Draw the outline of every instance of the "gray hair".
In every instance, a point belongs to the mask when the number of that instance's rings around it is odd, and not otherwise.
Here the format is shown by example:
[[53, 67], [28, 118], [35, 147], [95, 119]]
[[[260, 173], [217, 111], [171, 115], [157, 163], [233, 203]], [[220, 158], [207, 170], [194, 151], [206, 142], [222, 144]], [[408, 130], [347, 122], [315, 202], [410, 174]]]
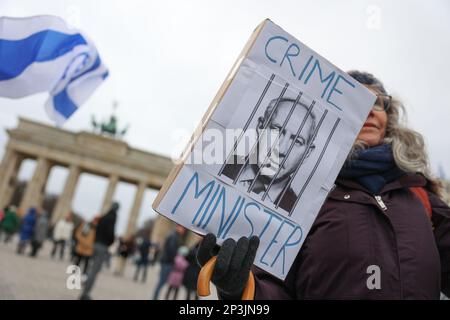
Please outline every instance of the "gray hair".
[[434, 192], [440, 195], [442, 186], [440, 181], [432, 174], [427, 153], [424, 139], [421, 134], [407, 127], [407, 116], [405, 108], [399, 100], [392, 98], [391, 107], [387, 110], [388, 122], [387, 120], [386, 134], [383, 142], [391, 144], [394, 158], [396, 163], [399, 168], [406, 172], [417, 173], [417, 172], [423, 174], [429, 181]]
[[[400, 169], [408, 173], [422, 173], [430, 183], [431, 192], [432, 191], [442, 197], [442, 182], [433, 175], [430, 168], [429, 161], [423, 136], [419, 133], [407, 127], [407, 116], [405, 108], [401, 102], [397, 98], [392, 98], [390, 107], [387, 111], [387, 124], [385, 137], [382, 142], [391, 144], [393, 155], [395, 162]], [[374, 87], [382, 93], [386, 92], [381, 82], [370, 74], [357, 71], [350, 71], [349, 74], [363, 84]], [[362, 140], [356, 140], [348, 158], [354, 157], [358, 150], [369, 147]]]

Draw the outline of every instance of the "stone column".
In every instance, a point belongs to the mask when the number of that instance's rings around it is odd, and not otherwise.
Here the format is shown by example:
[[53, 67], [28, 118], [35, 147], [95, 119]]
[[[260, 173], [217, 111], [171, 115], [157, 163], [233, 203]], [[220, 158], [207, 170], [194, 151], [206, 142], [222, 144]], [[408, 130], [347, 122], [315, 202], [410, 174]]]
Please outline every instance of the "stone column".
[[114, 194], [119, 178], [117, 175], [111, 175], [109, 178], [109, 182], [107, 190], [105, 194], [100, 214], [105, 214], [106, 212], [110, 207], [111, 206]]
[[11, 148], [7, 148], [4, 155], [2, 162], [0, 165], [0, 209], [10, 204], [12, 194], [16, 185], [15, 181], [16, 181], [17, 174], [23, 159], [23, 157]]
[[129, 236], [135, 231], [140, 209], [142, 202], [143, 197], [147, 186], [145, 182], [140, 182], [137, 189], [133, 205], [131, 210], [125, 235], [125, 237]]
[[69, 174], [66, 180], [62, 193], [59, 195], [58, 200], [52, 214], [51, 222], [54, 224], [60, 219], [66, 215], [71, 209], [72, 202], [73, 198], [80, 175], [80, 171], [79, 167], [75, 165], [71, 165], [69, 168]]
[[24, 195], [21, 201], [19, 208], [19, 214], [23, 216], [29, 208], [33, 206], [40, 207], [42, 201], [42, 197], [48, 176], [51, 166], [50, 162], [45, 158], [42, 157], [38, 158], [36, 167], [32, 178], [27, 184]]
[[152, 233], [151, 238], [151, 242], [153, 243], [157, 243], [162, 247], [166, 238], [173, 229], [175, 228], [176, 224], [172, 221], [165, 217], [161, 215], [158, 215], [155, 222]]

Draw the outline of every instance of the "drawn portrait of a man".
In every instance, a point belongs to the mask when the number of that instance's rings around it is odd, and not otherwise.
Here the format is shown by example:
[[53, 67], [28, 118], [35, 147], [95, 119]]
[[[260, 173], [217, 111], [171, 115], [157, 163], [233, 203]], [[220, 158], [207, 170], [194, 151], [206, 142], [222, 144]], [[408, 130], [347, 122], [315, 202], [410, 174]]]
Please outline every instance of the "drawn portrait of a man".
[[[267, 198], [278, 207], [290, 212], [297, 199], [297, 195], [291, 187], [292, 177], [297, 168], [303, 164], [315, 148], [313, 142], [315, 127], [315, 117], [309, 106], [291, 98], [278, 98], [270, 101], [263, 114], [257, 120], [256, 132], [257, 136], [257, 142], [248, 155], [244, 157], [235, 156], [230, 159], [223, 169], [222, 174], [232, 179], [234, 184], [242, 187], [251, 192], [261, 195], [263, 200]], [[274, 142], [273, 136], [277, 137]]]

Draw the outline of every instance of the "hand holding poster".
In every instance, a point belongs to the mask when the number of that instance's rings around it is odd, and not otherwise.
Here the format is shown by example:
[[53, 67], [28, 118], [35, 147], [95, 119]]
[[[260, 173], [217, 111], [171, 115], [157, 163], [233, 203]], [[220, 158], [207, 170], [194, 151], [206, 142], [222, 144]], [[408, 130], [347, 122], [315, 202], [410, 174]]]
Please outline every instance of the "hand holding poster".
[[214, 233], [220, 243], [229, 238], [249, 237], [256, 234], [261, 240], [255, 261], [256, 265], [278, 277], [284, 279], [339, 172], [375, 100], [375, 95], [352, 78], [269, 20], [265, 20], [256, 29], [204, 117], [199, 129], [194, 134], [179, 164], [173, 169], [153, 205], [156, 211], [199, 234]]

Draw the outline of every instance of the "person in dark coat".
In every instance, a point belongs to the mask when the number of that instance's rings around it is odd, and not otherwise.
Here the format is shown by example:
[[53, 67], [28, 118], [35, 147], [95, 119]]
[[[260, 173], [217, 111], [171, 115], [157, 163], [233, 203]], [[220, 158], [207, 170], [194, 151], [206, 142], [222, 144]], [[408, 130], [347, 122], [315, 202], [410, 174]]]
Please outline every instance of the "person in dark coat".
[[92, 263], [88, 273], [87, 279], [80, 297], [81, 300], [90, 300], [90, 292], [95, 282], [96, 278], [109, 254], [108, 248], [114, 243], [115, 237], [115, 227], [119, 206], [118, 202], [114, 202], [106, 214], [98, 219], [94, 244], [94, 250], [92, 258]]
[[155, 289], [153, 297], [153, 300], [157, 300], [160, 292], [162, 288], [165, 284], [172, 270], [175, 258], [177, 254], [178, 249], [181, 245], [183, 241], [183, 238], [186, 233], [186, 229], [178, 224], [176, 228], [166, 239], [162, 251], [160, 259], [160, 263], [161, 267], [160, 271], [159, 280]]
[[146, 237], [140, 237], [136, 240], [136, 244], [138, 253], [138, 257], [136, 263], [136, 268], [135, 272], [134, 277], [133, 276], [134, 281], [138, 281], [140, 273], [142, 272], [142, 276], [141, 279], [142, 283], [145, 283], [147, 279], [147, 271], [149, 263], [149, 255], [152, 244], [148, 238]]
[[47, 238], [48, 235], [49, 223], [48, 215], [46, 211], [43, 211], [38, 214], [38, 216], [31, 241], [31, 245], [32, 249], [30, 253], [31, 258], [32, 257], [37, 257], [38, 253], [42, 246], [42, 245]]
[[197, 288], [198, 275], [200, 271], [200, 267], [197, 263], [196, 258], [197, 246], [193, 246], [186, 257], [188, 263], [188, 267], [185, 271], [183, 279], [183, 285], [186, 290], [186, 300], [191, 300], [191, 297], [197, 301], [198, 297], [196, 292]]
[[159, 260], [161, 252], [160, 244], [155, 242], [151, 245], [150, 249], [149, 260], [149, 265], [152, 266]]
[[133, 235], [130, 236], [125, 238], [120, 237], [119, 240], [119, 244], [117, 252], [118, 255], [117, 260], [117, 264], [116, 269], [114, 273], [114, 275], [121, 276], [123, 276], [125, 272], [126, 264], [128, 257], [129, 257], [134, 254], [135, 246], [135, 240]]
[[[338, 177], [309, 232], [306, 239], [284, 281], [277, 278], [253, 266], [255, 278], [255, 299], [439, 299], [441, 290], [445, 295], [450, 296], [450, 208], [441, 198], [440, 182], [431, 175], [422, 136], [399, 122], [400, 103], [388, 96], [380, 81], [368, 73], [354, 71], [349, 74], [377, 95], [376, 103], [370, 112]], [[222, 299], [240, 299], [247, 281], [260, 239], [254, 235], [251, 239], [241, 238], [237, 243], [232, 239], [227, 239], [220, 248], [212, 279]], [[200, 264], [204, 265], [213, 254], [216, 244], [215, 236], [209, 233], [201, 243], [197, 257]], [[236, 256], [240, 256], [227, 266], [222, 263]], [[221, 271], [220, 277], [215, 275], [216, 269]]]
[[25, 249], [27, 245], [30, 241], [33, 235], [37, 217], [37, 212], [36, 208], [32, 207], [28, 210], [28, 211], [23, 220], [21, 225], [20, 232], [20, 238], [19, 243], [17, 249], [17, 253], [19, 254], [23, 254]]

